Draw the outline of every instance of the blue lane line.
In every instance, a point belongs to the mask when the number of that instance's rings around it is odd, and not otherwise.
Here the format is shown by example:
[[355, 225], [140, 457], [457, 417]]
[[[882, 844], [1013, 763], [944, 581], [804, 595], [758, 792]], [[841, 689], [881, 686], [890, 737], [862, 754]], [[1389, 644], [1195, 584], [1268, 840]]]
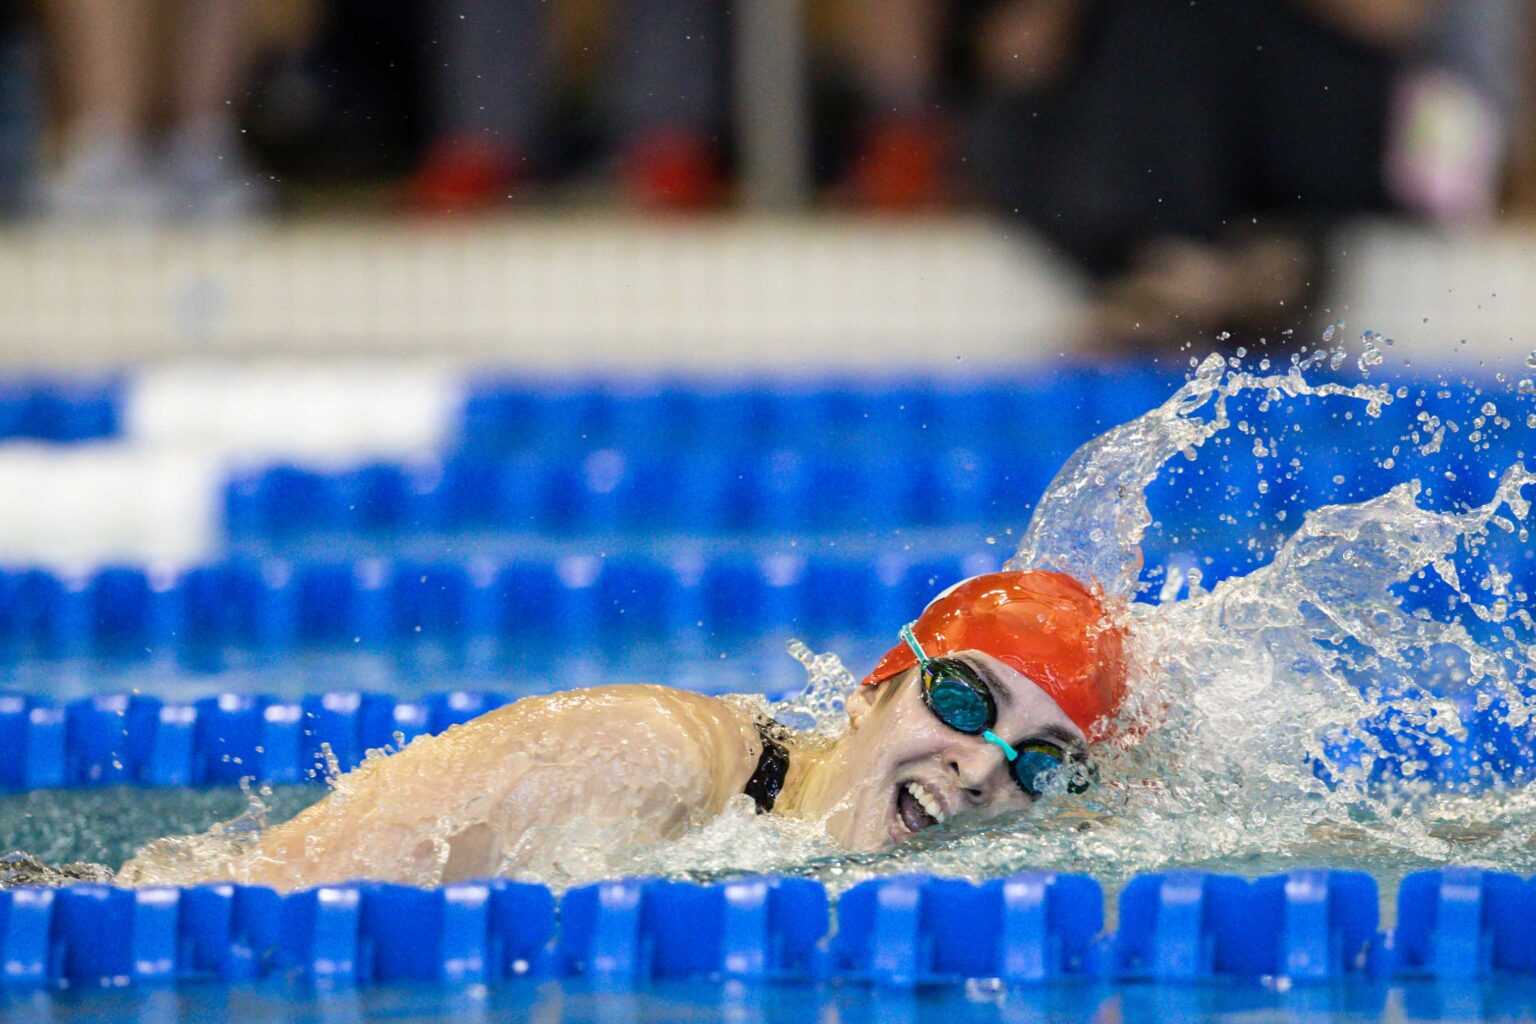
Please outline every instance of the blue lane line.
[[305, 651], [386, 652], [436, 645], [448, 648], [537, 644], [546, 651], [572, 651], [692, 637], [740, 643], [793, 628], [813, 637], [835, 635], [884, 636], [891, 623], [910, 619], [940, 590], [966, 575], [998, 569], [1005, 553], [997, 548], [957, 551], [952, 543], [933, 552], [843, 554], [838, 550], [726, 550], [707, 557], [695, 550], [613, 555], [567, 554], [416, 560], [298, 561], [238, 558], [166, 574], [125, 565], [65, 578], [39, 569], [0, 571], [0, 663], [13, 666], [59, 659], [95, 659], [127, 666], [168, 656], [192, 666], [215, 665], [230, 651], [277, 659]]
[[1298, 994], [1314, 984], [1420, 979], [1467, 983], [1536, 975], [1536, 947], [1527, 924], [1536, 905], [1536, 886], [1514, 875], [1461, 866], [1410, 874], [1397, 891], [1398, 925], [1391, 933], [1379, 929], [1377, 883], [1364, 873], [1311, 868], [1252, 880], [1191, 870], [1138, 876], [1121, 891], [1117, 932], [1105, 932], [1103, 888], [1088, 875], [1026, 874], [981, 883], [930, 876], [896, 876], [859, 883], [834, 902], [820, 883], [800, 878], [747, 878], [709, 885], [654, 879], [624, 879], [571, 889], [559, 900], [542, 885], [504, 880], [458, 883], [434, 889], [367, 883], [324, 886], [282, 895], [266, 888], [219, 884], [183, 888], [120, 889], [96, 884], [0, 892], [0, 989], [252, 982], [270, 976], [294, 977], [336, 988], [413, 981], [456, 987], [523, 979], [580, 978], [617, 992], [688, 979], [794, 983], [840, 982], [897, 991], [991, 979], [1014, 986], [1097, 983], [1175, 985], [1284, 979]]
[[120, 433], [125, 385], [120, 379], [88, 380], [38, 378], [0, 379], [0, 441], [17, 440], [69, 443], [107, 439]]

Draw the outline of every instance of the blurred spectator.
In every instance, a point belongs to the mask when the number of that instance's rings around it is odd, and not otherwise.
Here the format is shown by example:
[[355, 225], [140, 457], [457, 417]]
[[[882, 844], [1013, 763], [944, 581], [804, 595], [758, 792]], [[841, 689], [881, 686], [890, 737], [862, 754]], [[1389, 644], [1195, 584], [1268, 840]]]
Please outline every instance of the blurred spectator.
[[845, 199], [869, 208], [897, 211], [930, 205], [950, 197], [952, 133], [944, 102], [944, 43], [969, 4], [944, 5], [936, 0], [847, 0], [840, 6], [841, 22], [837, 28], [861, 111], [852, 124], [853, 149], [846, 175], [839, 189]]
[[[50, 0], [45, 6], [53, 21], [59, 77], [67, 112], [60, 141], [61, 160], [48, 194], [51, 208], [62, 217], [144, 219], [167, 215], [230, 217], [247, 213], [266, 202], [267, 191], [245, 162], [240, 144], [234, 103], [248, 55], [248, 0]], [[154, 129], [162, 89], [167, 95], [167, 128], [157, 145]]]
[[39, 63], [36, 43], [22, 17], [17, 0], [0, 0], [0, 216], [21, 212], [29, 207], [33, 198], [39, 133]]
[[[438, 0], [440, 49], [435, 64], [440, 122], [436, 137], [409, 188], [413, 202], [423, 209], [447, 211], [485, 206], [500, 201], [528, 178], [540, 152], [548, 112], [551, 74], [550, 5], [543, 0]], [[622, 181], [630, 197], [646, 206], [681, 209], [709, 206], [722, 197], [722, 152], [718, 141], [724, 114], [722, 6], [712, 0], [617, 0], [620, 9], [613, 32], [613, 132], [620, 148]]]
[[1408, 210], [1442, 221], [1488, 217], [1498, 201], [1501, 170], [1510, 147], [1512, 128], [1526, 72], [1525, 50], [1528, 13], [1524, 0], [1441, 0], [1430, 24], [1421, 28], [1423, 37], [1419, 50], [1398, 85], [1386, 172], [1392, 196]]
[[423, 141], [427, 111], [425, 59], [428, 48], [434, 46], [425, 3], [360, 0], [267, 0], [255, 10], [262, 15], [260, 42], [245, 117], [246, 139], [265, 167], [270, 167], [286, 181], [323, 186], [354, 185], [379, 179], [398, 180], [414, 166]]
[[[1224, 326], [1256, 335], [1290, 326], [1312, 295], [1321, 269], [1320, 228], [1342, 216], [1410, 208], [1447, 217], [1488, 207], [1499, 131], [1492, 116], [1497, 100], [1463, 100], [1484, 82], [1512, 79], [1515, 66], [1484, 67], [1490, 36], [1511, 31], [1517, 3], [1444, 5], [1435, 0], [1233, 0], [1195, 5], [1182, 0], [1001, 0], [987, 5], [975, 29], [974, 59], [984, 92], [966, 150], [991, 200], [1016, 213], [1101, 280], [1100, 299], [1088, 321], [1088, 341], [1104, 345], [1164, 344]], [[1436, 54], [1444, 54], [1428, 82], [1409, 78]]]

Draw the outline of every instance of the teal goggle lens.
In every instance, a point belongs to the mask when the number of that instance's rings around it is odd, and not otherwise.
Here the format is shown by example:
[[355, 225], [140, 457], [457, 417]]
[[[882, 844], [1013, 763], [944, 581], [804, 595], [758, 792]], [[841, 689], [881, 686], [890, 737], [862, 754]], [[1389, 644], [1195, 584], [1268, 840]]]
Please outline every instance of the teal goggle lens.
[[1038, 799], [1054, 781], [1063, 764], [1061, 758], [1039, 749], [1027, 749], [1020, 752], [1012, 764], [1014, 776], [1019, 785], [1031, 796]]
[[[1066, 770], [1065, 757], [1059, 749], [1042, 745], [1029, 747], [1019, 752], [1011, 764], [1016, 781], [1025, 792], [1037, 799], [1054, 783], [1059, 773]], [[1070, 793], [1083, 793], [1089, 789], [1094, 774], [1091, 764], [1075, 766], [1066, 788]]]
[[929, 707], [946, 726], [968, 734], [979, 734], [989, 728], [995, 720], [995, 711], [989, 694], [949, 666], [935, 663], [925, 668], [923, 674], [924, 694]]

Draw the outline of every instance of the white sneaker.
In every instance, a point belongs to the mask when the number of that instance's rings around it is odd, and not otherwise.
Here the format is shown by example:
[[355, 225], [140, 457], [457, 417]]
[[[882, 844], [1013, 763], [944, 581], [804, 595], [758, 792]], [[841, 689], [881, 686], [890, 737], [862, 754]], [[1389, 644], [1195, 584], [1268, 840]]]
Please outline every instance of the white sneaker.
[[152, 221], [164, 216], [167, 200], [166, 190], [153, 176], [142, 141], [134, 135], [115, 128], [98, 125], [82, 125], [73, 131], [66, 145], [64, 159], [45, 189], [45, 202], [50, 213], [63, 219], [85, 221], [95, 220]]
[[163, 176], [170, 186], [170, 213], [178, 217], [215, 220], [239, 220], [261, 212], [272, 203], [271, 185], [245, 158], [232, 122], [219, 118], [193, 121], [177, 127], [168, 138], [163, 157]]

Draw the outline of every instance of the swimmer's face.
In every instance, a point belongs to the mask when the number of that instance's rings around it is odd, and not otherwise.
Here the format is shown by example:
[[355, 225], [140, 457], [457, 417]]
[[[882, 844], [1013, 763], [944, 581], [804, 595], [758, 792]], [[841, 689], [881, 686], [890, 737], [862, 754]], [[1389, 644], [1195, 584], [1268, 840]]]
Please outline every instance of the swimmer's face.
[[[875, 687], [858, 687], [847, 703], [852, 722], [847, 744], [845, 800], [827, 824], [834, 838], [850, 850], [871, 851], [889, 847], [943, 821], [978, 820], [1025, 808], [1031, 801], [1015, 781], [1002, 749], [980, 737], [963, 734], [943, 724], [923, 701], [916, 667]], [[969, 664], [992, 693], [998, 716], [993, 732], [1017, 748], [1039, 739], [1057, 746], [1069, 755], [1086, 749], [1083, 734], [1039, 685], [986, 653], [967, 651], [954, 655]]]

